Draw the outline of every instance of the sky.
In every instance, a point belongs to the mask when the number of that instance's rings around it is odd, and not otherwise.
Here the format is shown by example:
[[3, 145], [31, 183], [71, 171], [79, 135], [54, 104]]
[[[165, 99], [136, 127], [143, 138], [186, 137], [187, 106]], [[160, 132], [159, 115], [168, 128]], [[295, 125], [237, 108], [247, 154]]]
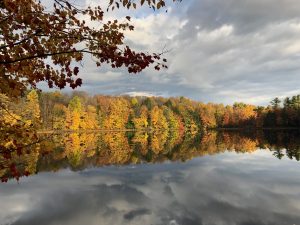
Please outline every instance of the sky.
[[[119, 95], [123, 94], [136, 95], [148, 95], [168, 97], [173, 96], [184, 96], [198, 101], [231, 104], [238, 101], [254, 104], [266, 105], [275, 97], [283, 97], [295, 95], [300, 93], [300, 0], [184, 0], [180, 3], [168, 3], [168, 13], [163, 10], [155, 12], [147, 7], [129, 11], [122, 9], [105, 14], [110, 18], [124, 19], [126, 15], [130, 15], [136, 31], [126, 32], [126, 44], [137, 50], [147, 52], [160, 52], [165, 48], [170, 51], [163, 56], [168, 59], [169, 69], [158, 72], [152, 69], [148, 69], [137, 75], [130, 74], [124, 69], [112, 69], [107, 66], [97, 68], [94, 63], [89, 57], [85, 57], [82, 68], [80, 68], [80, 76], [83, 80], [83, 86], [77, 90], [87, 91], [91, 94], [106, 94]], [[93, 5], [101, 1], [95, 0], [86, 0], [85, 5]]]

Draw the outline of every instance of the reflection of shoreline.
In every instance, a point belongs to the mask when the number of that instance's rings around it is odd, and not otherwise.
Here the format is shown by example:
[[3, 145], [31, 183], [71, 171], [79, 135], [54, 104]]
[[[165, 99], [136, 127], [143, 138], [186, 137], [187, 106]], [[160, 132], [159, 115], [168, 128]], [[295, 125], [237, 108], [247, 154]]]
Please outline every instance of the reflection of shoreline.
[[159, 129], [147, 128], [145, 129], [90, 129], [68, 130], [40, 130], [36, 132], [39, 134], [55, 134], [74, 133], [87, 133], [102, 132], [147, 132], [152, 133], [150, 132], [164, 131], [169, 132], [167, 131], [173, 132], [171, 131], [180, 132], [180, 129]]
[[86, 132], [67, 132], [55, 134], [40, 134], [40, 139], [44, 139], [29, 149], [25, 152], [13, 152], [10, 157], [0, 156], [0, 178], [5, 180], [9, 178], [18, 178], [25, 175], [33, 174], [43, 171], [57, 171], [63, 168], [70, 168], [73, 170], [80, 170], [91, 166], [98, 167], [113, 165], [122, 166], [122, 165], [148, 163], [161, 163], [167, 161], [185, 162], [196, 157], [202, 157], [208, 155], [214, 155], [226, 152], [248, 153], [252, 153], [259, 149], [264, 149], [273, 153], [274, 156], [280, 159], [285, 156], [292, 159], [300, 160], [300, 136], [298, 130], [285, 131], [271, 130], [266, 131], [260, 130], [253, 132], [247, 130], [241, 131], [228, 130], [218, 131], [210, 131], [201, 134], [181, 133], [175, 130], [171, 131], [157, 130], [151, 132], [135, 132], [131, 131], [123, 132], [118, 131]]
[[80, 130], [41, 130], [36, 132], [39, 134], [56, 134], [73, 133], [92, 133], [100, 131], [101, 132], [125, 132], [129, 131], [134, 132], [143, 131], [147, 131], [145, 130], [127, 129], [86, 129], [88, 130], [84, 129], [85, 130], [78, 129]]
[[[55, 134], [74, 133], [83, 133], [104, 132], [149, 132], [162, 131], [165, 129], [154, 129], [149, 128], [145, 129], [92, 129], [66, 130], [40, 130], [36, 132], [39, 134]], [[207, 128], [206, 131], [261, 131], [265, 130], [278, 131], [285, 130], [283, 131], [296, 130], [300, 130], [300, 127], [265, 127], [261, 128], [249, 127], [237, 127], [233, 128]], [[164, 131], [168, 131], [173, 129], [167, 129]], [[173, 130], [173, 131], [177, 131], [175, 130]]]

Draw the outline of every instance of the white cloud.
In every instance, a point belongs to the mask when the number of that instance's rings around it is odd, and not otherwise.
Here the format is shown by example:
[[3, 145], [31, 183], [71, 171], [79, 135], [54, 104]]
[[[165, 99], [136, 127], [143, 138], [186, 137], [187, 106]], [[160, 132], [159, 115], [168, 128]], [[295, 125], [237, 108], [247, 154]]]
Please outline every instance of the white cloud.
[[133, 97], [142, 96], [146, 97], [150, 97], [159, 96], [154, 93], [144, 92], [139, 92], [133, 91], [131, 92], [126, 92], [121, 95], [127, 95]]

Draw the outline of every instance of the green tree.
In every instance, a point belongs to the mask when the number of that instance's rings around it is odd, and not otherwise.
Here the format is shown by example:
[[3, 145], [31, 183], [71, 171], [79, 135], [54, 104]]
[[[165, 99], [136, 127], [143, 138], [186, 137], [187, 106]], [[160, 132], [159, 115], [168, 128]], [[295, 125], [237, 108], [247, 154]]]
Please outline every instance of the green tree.
[[293, 108], [298, 109], [300, 109], [300, 95], [296, 95], [298, 96], [293, 96], [291, 102], [291, 106], [292, 104]]
[[277, 97], [275, 98], [270, 102], [271, 106], [275, 109], [278, 109], [280, 106], [281, 100]]

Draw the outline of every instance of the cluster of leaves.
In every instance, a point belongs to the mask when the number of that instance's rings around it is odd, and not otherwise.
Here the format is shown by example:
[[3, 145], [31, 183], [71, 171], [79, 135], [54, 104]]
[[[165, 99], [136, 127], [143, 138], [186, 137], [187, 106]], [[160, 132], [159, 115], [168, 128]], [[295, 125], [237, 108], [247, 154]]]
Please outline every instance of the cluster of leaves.
[[[35, 0], [2, 0], [0, 6], [0, 92], [7, 95], [16, 97], [21, 95], [25, 91], [28, 86], [36, 87], [36, 84], [41, 81], [46, 81], [50, 88], [55, 86], [63, 89], [67, 84], [74, 89], [82, 84], [81, 78], [76, 78], [79, 72], [79, 65], [83, 59], [84, 54], [90, 54], [98, 67], [104, 63], [108, 64], [113, 68], [126, 67], [129, 73], [136, 73], [140, 72], [150, 65], [153, 64], [156, 71], [165, 66], [166, 59], [161, 59], [161, 54], [150, 54], [142, 52], [137, 52], [133, 50], [128, 46], [124, 46], [124, 31], [135, 29], [129, 22], [119, 22], [118, 20], [108, 21], [104, 20], [105, 14], [100, 6], [94, 7], [80, 8], [67, 0], [53, 0], [53, 8], [47, 9], [42, 3]], [[130, 7], [131, 1], [122, 0], [122, 5]], [[157, 8], [165, 4], [161, 0]], [[155, 1], [151, 2], [149, 5], [155, 4]], [[97, 29], [90, 25], [97, 26]], [[132, 3], [133, 8], [136, 3]], [[127, 20], [131, 20], [128, 15]], [[112, 4], [117, 2], [111, 1]]]
[[[110, 9], [110, 7], [113, 11], [116, 8], [120, 8], [120, 6], [122, 6], [128, 9], [132, 8], [135, 9], [136, 9], [138, 5], [137, 3], [139, 3], [141, 6], [146, 5], [154, 10], [158, 10], [161, 8], [167, 7], [166, 6], [166, 1], [164, 0], [142, 0], [138, 1], [130, 0], [110, 0], [108, 9]], [[180, 2], [183, 0], [173, 0], [173, 2]]]

